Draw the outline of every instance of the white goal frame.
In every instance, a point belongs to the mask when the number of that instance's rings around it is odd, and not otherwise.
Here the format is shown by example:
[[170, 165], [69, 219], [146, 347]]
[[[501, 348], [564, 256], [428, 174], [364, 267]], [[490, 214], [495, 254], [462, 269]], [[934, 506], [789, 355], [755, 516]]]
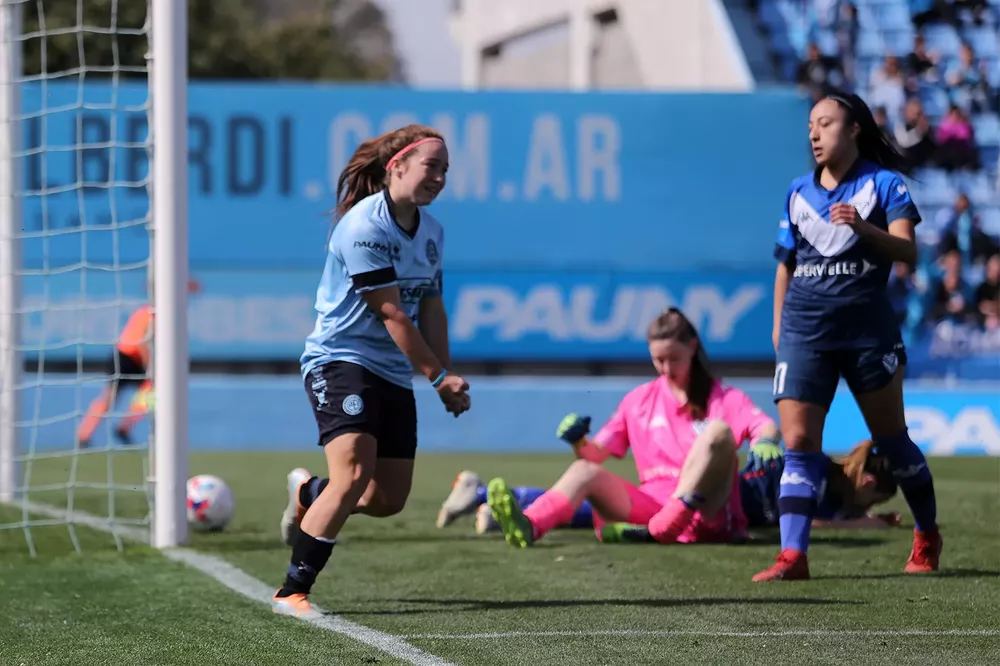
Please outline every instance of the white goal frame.
[[[155, 401], [150, 459], [153, 500], [150, 535], [154, 548], [169, 548], [187, 543], [186, 488], [188, 469], [188, 387], [189, 365], [187, 312], [188, 278], [187, 0], [147, 0], [147, 19], [150, 23], [149, 78], [152, 147], [149, 233], [153, 239], [151, 261], [155, 321], [152, 372], [155, 384]], [[20, 447], [18, 391], [24, 361], [19, 350], [18, 309], [22, 293], [17, 272], [20, 266], [19, 230], [22, 224], [20, 185], [15, 161], [20, 143], [18, 117], [21, 108], [18, 87], [22, 74], [20, 47], [21, 3], [0, 0], [0, 353], [0, 503], [17, 502], [22, 491], [16, 460]]]

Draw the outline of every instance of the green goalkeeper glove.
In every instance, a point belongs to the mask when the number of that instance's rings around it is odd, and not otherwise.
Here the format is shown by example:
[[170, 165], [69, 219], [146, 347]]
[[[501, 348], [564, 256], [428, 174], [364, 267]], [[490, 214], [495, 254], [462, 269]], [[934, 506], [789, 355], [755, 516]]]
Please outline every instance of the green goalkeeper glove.
[[783, 457], [783, 451], [778, 443], [770, 440], [761, 439], [751, 445], [748, 457], [752, 462], [754, 470], [761, 471], [768, 467], [773, 466]]
[[574, 446], [582, 441], [590, 431], [591, 416], [582, 416], [572, 413], [564, 417], [557, 430], [557, 436], [561, 439]]

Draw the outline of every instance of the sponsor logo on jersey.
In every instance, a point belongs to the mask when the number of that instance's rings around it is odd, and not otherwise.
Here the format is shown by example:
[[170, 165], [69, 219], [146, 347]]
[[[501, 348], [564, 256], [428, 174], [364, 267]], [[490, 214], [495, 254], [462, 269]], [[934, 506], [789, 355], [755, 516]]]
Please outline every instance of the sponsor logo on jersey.
[[877, 265], [865, 260], [859, 261], [826, 262], [817, 264], [798, 264], [793, 273], [793, 278], [818, 278], [836, 276], [864, 276], [876, 269]]

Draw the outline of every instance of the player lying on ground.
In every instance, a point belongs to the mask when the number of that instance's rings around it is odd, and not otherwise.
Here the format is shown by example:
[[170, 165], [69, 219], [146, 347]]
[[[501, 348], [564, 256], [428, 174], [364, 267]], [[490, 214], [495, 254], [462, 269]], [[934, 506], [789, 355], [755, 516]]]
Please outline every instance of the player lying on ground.
[[795, 180], [789, 189], [777, 238], [773, 341], [777, 356], [773, 389], [787, 450], [779, 504], [782, 547], [775, 564], [755, 575], [753, 581], [809, 579], [807, 556], [810, 526], [827, 470], [821, 446], [825, 421], [841, 376], [851, 391], [880, 453], [887, 458], [916, 523], [913, 546], [904, 568], [906, 574], [937, 571], [942, 545], [936, 519], [936, 501], [932, 477], [925, 456], [909, 436], [904, 412], [903, 383], [906, 354], [886, 286], [893, 262], [915, 263], [917, 251], [913, 229], [921, 218], [898, 171], [906, 162], [880, 129], [866, 103], [855, 94], [835, 93], [815, 104], [809, 117], [809, 137], [818, 167]]
[[456, 417], [470, 409], [469, 385], [451, 370], [446, 314], [442, 300], [443, 226], [425, 209], [444, 188], [449, 157], [443, 137], [430, 127], [411, 125], [361, 143], [338, 179], [336, 220], [328, 245], [326, 262], [316, 297], [317, 319], [301, 359], [303, 379], [327, 462], [328, 478], [314, 477], [301, 468], [288, 475], [288, 504], [281, 521], [281, 533], [293, 549], [284, 582], [272, 599], [274, 612], [299, 616], [313, 613], [307, 598], [316, 579], [329, 560], [338, 534], [351, 514], [360, 513], [375, 517], [393, 516], [403, 510], [411, 488], [417, 444], [417, 414], [411, 381], [416, 369], [434, 386], [446, 410]]
[[[580, 434], [574, 450], [578, 458], [555, 484], [522, 513], [516, 497], [501, 478], [488, 483], [487, 501], [509, 544], [520, 547], [530, 546], [548, 531], [569, 521], [581, 502], [588, 499], [594, 508], [595, 530], [612, 521], [648, 526], [653, 538], [661, 542], [731, 542], [745, 540], [747, 522], [739, 499], [737, 447], [746, 440], [754, 451], [770, 450], [770, 458], [779, 453], [777, 426], [742, 391], [722, 385], [711, 374], [696, 329], [680, 311], [672, 307], [649, 325], [648, 342], [652, 361], [659, 377], [631, 391], [592, 441]], [[636, 486], [600, 466], [608, 456], [623, 457], [631, 446], [641, 485]]]
[[[875, 514], [870, 511], [873, 506], [887, 501], [895, 495], [897, 485], [884, 456], [873, 453], [871, 440], [858, 443], [843, 459], [828, 458], [828, 483], [813, 520], [813, 528], [872, 529], [898, 526], [901, 517], [895, 512]], [[739, 476], [739, 490], [741, 505], [750, 528], [768, 528], [778, 526], [778, 493], [784, 465], [783, 456], [764, 461], [755, 451], [751, 451]], [[500, 529], [487, 504], [487, 489], [475, 472], [466, 470], [459, 474], [448, 497], [442, 505], [436, 522], [439, 528], [449, 525], [458, 517], [475, 512], [475, 530], [479, 535]], [[605, 543], [628, 541], [652, 541], [647, 527], [615, 522], [604, 526], [596, 536]], [[577, 508], [569, 522], [557, 527], [594, 529], [593, 508], [585, 499]], [[518, 486], [511, 489], [519, 506], [524, 510], [545, 493], [545, 488]], [[571, 423], [575, 431], [586, 430], [589, 419], [572, 414], [564, 419], [563, 424]]]

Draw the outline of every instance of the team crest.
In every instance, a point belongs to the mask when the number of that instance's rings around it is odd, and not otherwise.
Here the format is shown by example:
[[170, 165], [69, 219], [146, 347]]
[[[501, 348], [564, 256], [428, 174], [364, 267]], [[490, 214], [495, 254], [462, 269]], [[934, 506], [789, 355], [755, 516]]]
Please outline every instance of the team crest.
[[428, 239], [426, 246], [426, 258], [429, 263], [433, 265], [437, 265], [439, 258], [438, 249], [433, 239]]
[[342, 408], [345, 413], [350, 416], [357, 416], [364, 410], [364, 404], [362, 398], [356, 394], [352, 394], [345, 398], [342, 404]]
[[898, 367], [898, 358], [895, 352], [890, 352], [882, 356], [882, 363], [888, 374], [894, 375]]

